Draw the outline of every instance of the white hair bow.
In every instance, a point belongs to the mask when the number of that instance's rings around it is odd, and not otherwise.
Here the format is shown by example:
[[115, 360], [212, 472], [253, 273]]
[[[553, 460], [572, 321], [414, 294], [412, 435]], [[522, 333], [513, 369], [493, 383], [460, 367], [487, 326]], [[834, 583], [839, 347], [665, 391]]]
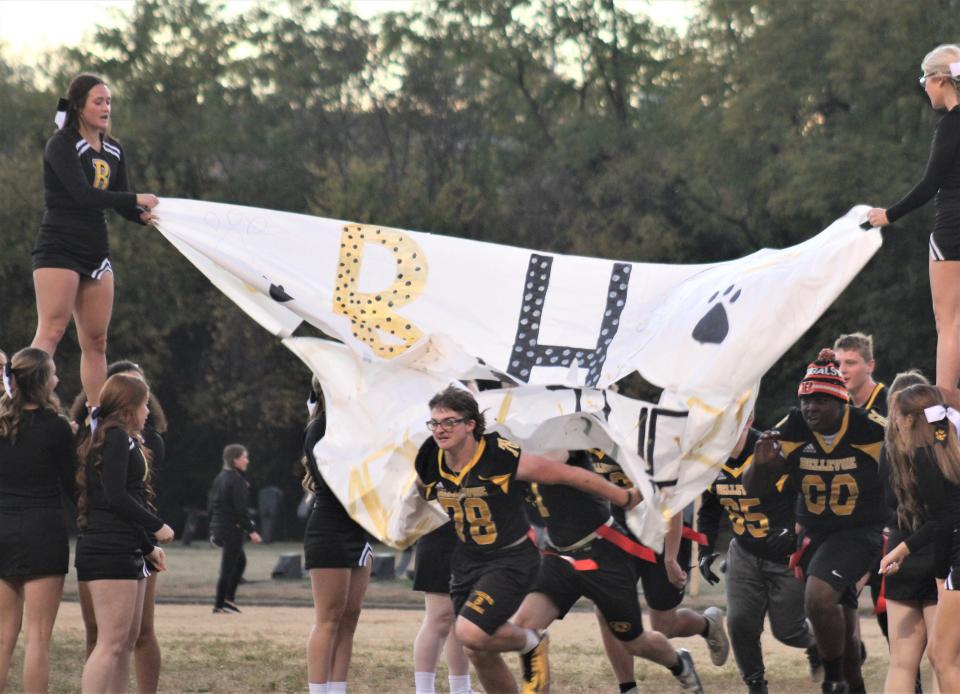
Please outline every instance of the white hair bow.
[[960, 61], [949, 63], [949, 68], [951, 76], [955, 79], [960, 78]]
[[69, 101], [61, 97], [58, 102], [57, 109], [54, 120], [58, 130], [63, 128], [67, 118], [69, 105]]
[[2, 379], [4, 391], [9, 398], [13, 398], [13, 391], [11, 379], [11, 370], [10, 363], [6, 362], [2, 369]]
[[934, 405], [924, 409], [924, 413], [927, 423], [933, 423], [940, 422], [946, 419], [953, 424], [955, 429], [960, 431], [960, 412], [950, 407], [945, 407], [942, 405]]

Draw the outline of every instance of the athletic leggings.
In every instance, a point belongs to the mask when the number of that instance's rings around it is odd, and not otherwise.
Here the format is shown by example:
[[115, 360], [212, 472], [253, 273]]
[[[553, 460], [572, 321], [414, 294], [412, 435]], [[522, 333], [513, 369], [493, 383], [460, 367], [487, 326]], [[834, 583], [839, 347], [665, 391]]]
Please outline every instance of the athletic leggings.
[[243, 547], [244, 532], [240, 529], [223, 530], [222, 537], [222, 553], [219, 580], [218, 579], [215, 607], [222, 608], [227, 600], [234, 601], [238, 584], [246, 565], [246, 559]]

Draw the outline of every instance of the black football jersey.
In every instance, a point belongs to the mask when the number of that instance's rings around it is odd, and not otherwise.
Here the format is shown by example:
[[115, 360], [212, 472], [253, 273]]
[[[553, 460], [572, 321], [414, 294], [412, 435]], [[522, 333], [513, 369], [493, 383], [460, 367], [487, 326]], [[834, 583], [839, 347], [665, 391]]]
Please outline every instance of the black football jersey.
[[524, 513], [524, 486], [515, 480], [520, 454], [520, 445], [493, 433], [481, 437], [474, 457], [458, 472], [452, 471], [446, 464], [444, 453], [431, 438], [424, 443], [416, 460], [417, 473], [425, 488], [425, 498], [430, 499], [436, 498], [453, 522], [460, 543], [474, 548], [497, 549], [514, 544], [528, 532], [529, 526]]
[[[626, 489], [632, 489], [635, 485], [623, 471], [619, 463], [599, 449], [590, 449], [589, 452], [592, 471], [601, 476], [611, 483]], [[616, 522], [623, 528], [628, 528], [625, 517], [626, 513], [622, 507], [614, 507], [610, 509]]]
[[873, 411], [847, 406], [843, 410], [840, 429], [831, 438], [812, 432], [806, 424], [799, 409], [794, 409], [777, 427], [780, 433], [782, 450], [787, 460], [787, 471], [799, 497], [797, 503], [797, 520], [803, 526], [818, 530], [828, 530], [883, 523], [886, 515], [881, 484], [878, 469], [886, 422], [885, 418]]
[[869, 411], [873, 411], [884, 417], [888, 417], [888, 391], [886, 387], [883, 383], [877, 383], [861, 409]]
[[[527, 486], [529, 490], [527, 500], [544, 521], [552, 546], [561, 548], [574, 545], [610, 519], [610, 507], [606, 501], [566, 485], [549, 485], [533, 483]], [[568, 464], [591, 471], [593, 467], [594, 453], [586, 451], [571, 451]]]
[[716, 479], [704, 493], [698, 517], [698, 529], [707, 536], [708, 547], [712, 550], [715, 543], [721, 517], [726, 514], [739, 545], [756, 556], [768, 558], [766, 540], [772, 528], [787, 528], [793, 530], [795, 518], [796, 493], [787, 474], [782, 475], [775, 487], [758, 496], [749, 496], [743, 484], [743, 473], [753, 462], [753, 452], [760, 433], [751, 428], [742, 452], [736, 457], [730, 457], [722, 467]]

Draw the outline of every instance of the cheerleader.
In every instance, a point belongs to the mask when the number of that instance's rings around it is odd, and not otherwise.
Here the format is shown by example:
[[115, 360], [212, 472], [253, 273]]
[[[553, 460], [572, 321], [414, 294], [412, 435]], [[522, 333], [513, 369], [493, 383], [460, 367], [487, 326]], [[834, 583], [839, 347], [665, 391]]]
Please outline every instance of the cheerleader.
[[80, 448], [80, 466], [77, 473], [78, 501], [78, 521], [82, 534], [77, 544], [75, 563], [79, 580], [89, 592], [96, 620], [97, 640], [83, 670], [81, 688], [82, 692], [127, 691], [130, 660], [140, 629], [147, 574], [145, 558], [160, 571], [166, 569], [164, 553], [154, 542], [169, 542], [174, 536], [173, 530], [148, 508], [149, 483], [148, 450], [143, 447], [141, 436], [148, 414], [149, 389], [142, 379], [126, 374], [116, 374], [107, 380], [99, 395], [100, 406], [93, 425], [93, 433]]
[[119, 143], [111, 137], [111, 92], [100, 77], [82, 73], [73, 80], [58, 110], [58, 129], [45, 146], [43, 175], [45, 211], [32, 254], [38, 323], [32, 346], [53, 355], [73, 315], [81, 351], [81, 378], [88, 401], [94, 406], [106, 377], [106, 340], [113, 304], [114, 286], [104, 209], [112, 208], [129, 220], [142, 224], [151, 224], [156, 218], [151, 210], [159, 203], [156, 195], [132, 192], [127, 173], [125, 153]]
[[908, 556], [933, 542], [938, 582], [942, 585], [928, 653], [942, 692], [960, 692], [960, 450], [956, 428], [960, 413], [946, 407], [941, 391], [928, 385], [914, 385], [903, 390], [894, 397], [887, 439], [892, 484], [898, 501], [898, 519], [900, 527], [915, 528], [914, 532], [899, 543], [881, 560], [880, 572], [889, 575], [899, 572]]
[[319, 381], [314, 377], [308, 407], [310, 415], [304, 438], [304, 450], [307, 486], [315, 492], [313, 507], [307, 522], [304, 541], [304, 554], [310, 577], [315, 608], [315, 621], [307, 640], [308, 682], [310, 694], [346, 692], [346, 681], [352, 653], [353, 639], [370, 576], [373, 552], [370, 535], [351, 518], [320, 472], [312, 450], [326, 432], [325, 403]]
[[33, 692], [47, 691], [49, 671], [48, 649], [68, 567], [69, 544], [60, 491], [73, 498], [74, 494], [73, 476], [76, 464], [72, 433], [69, 423], [59, 415], [59, 404], [54, 392], [57, 382], [55, 366], [49, 355], [37, 349], [28, 348], [15, 353], [10, 363], [3, 359], [4, 391], [0, 399], [0, 692], [4, 688], [12, 654], [22, 625], [26, 643], [24, 657], [23, 690]]

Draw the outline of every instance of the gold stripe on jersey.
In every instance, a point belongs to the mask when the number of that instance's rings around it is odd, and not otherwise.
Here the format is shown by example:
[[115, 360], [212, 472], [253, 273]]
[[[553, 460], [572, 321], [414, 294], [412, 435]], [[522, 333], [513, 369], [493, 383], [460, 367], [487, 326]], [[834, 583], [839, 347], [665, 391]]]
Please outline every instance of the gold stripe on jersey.
[[[785, 441], [781, 441], [781, 449], [782, 453], [785, 457], [790, 455], [796, 449], [804, 444], [804, 442]], [[783, 423], [782, 421], [778, 426], [779, 428]]]
[[777, 491], [782, 493], [785, 485], [789, 479], [789, 474], [783, 474], [777, 482], [775, 486], [776, 486]]
[[470, 460], [458, 473], [452, 474], [445, 471], [443, 462], [444, 460], [444, 453], [443, 449], [438, 449], [437, 459], [439, 475], [460, 487], [463, 479], [476, 464], [480, 459], [486, 447], [486, 440], [481, 438], [474, 454]]
[[880, 453], [883, 446], [883, 442], [875, 442], [877, 443], [863, 445], [851, 444], [851, 447], [862, 451], [868, 455], [878, 464], [879, 464]]
[[740, 467], [736, 468], [732, 468], [725, 464], [721, 468], [734, 478], [738, 478], [742, 475], [743, 471], [749, 467], [753, 461], [754, 455], [752, 452]]
[[847, 431], [849, 423], [850, 411], [849, 406], [844, 406], [844, 411], [841, 425], [839, 431], [833, 436], [832, 443], [828, 445], [824, 437], [819, 433], [813, 432], [815, 438], [818, 444], [825, 453], [831, 453], [843, 439]]
[[863, 409], [870, 411], [874, 406], [876, 400], [880, 394], [885, 388], [885, 385], [882, 383], [877, 383], [871, 393], [866, 403], [864, 404]]
[[882, 415], [874, 410], [868, 410], [868, 418], [881, 426], [886, 427], [888, 423], [888, 418]]
[[510, 481], [513, 475], [511, 474], [495, 475], [488, 478], [478, 474], [478, 478], [483, 481], [491, 482], [500, 488], [504, 494], [509, 494], [509, 489]]

